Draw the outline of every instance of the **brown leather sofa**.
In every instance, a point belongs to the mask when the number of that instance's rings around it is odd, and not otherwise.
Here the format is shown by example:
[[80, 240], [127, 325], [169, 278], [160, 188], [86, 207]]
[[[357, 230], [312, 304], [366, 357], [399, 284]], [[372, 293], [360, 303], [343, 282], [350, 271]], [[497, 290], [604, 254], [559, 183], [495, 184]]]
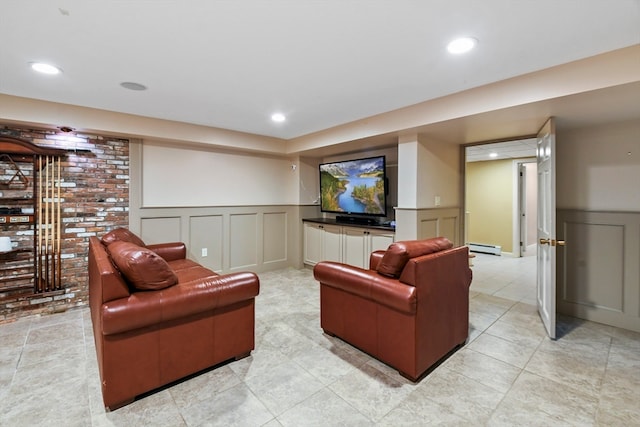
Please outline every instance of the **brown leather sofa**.
[[468, 336], [469, 291], [472, 275], [469, 265], [467, 246], [453, 248], [452, 243], [444, 237], [425, 240], [403, 241], [394, 243], [385, 251], [376, 251], [370, 255], [370, 270], [333, 262], [323, 261], [314, 266], [314, 276], [320, 283], [321, 313], [321, 326], [327, 334], [338, 337], [398, 370], [400, 374], [416, 382], [435, 364], [465, 342]]
[[253, 273], [248, 272], [220, 275], [186, 258], [186, 249], [184, 243], [170, 243], [146, 246], [140, 238], [125, 229], [115, 229], [101, 238], [89, 237], [89, 300], [105, 408], [114, 409], [131, 402], [137, 396], [230, 359], [247, 357], [254, 348], [254, 301], [259, 292], [259, 278]]

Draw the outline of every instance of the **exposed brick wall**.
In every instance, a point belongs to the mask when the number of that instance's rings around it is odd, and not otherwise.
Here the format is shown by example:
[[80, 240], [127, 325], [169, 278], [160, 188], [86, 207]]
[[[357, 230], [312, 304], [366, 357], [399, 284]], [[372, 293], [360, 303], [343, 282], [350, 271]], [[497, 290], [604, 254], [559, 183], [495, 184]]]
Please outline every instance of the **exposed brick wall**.
[[[88, 236], [99, 236], [116, 227], [128, 227], [129, 187], [129, 141], [108, 136], [69, 134], [51, 130], [27, 129], [0, 125], [0, 134], [25, 139], [37, 145], [71, 150], [61, 164], [61, 174], [62, 224], [61, 228], [62, 280], [64, 291], [54, 295], [28, 295], [23, 292], [0, 292], [0, 324], [28, 315], [65, 311], [71, 308], [88, 304], [88, 279], [87, 268]], [[33, 234], [21, 232], [17, 237], [15, 229], [3, 225], [0, 229], [0, 235], [13, 235], [12, 239], [33, 239]], [[72, 150], [89, 150], [84, 152]]]

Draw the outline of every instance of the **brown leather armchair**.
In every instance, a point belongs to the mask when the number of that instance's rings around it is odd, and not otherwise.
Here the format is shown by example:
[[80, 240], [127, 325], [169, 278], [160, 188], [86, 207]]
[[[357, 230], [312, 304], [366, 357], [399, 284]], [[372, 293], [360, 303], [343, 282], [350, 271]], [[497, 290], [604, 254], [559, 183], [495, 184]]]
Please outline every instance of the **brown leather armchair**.
[[125, 229], [116, 229], [99, 239], [93, 236], [89, 240], [89, 298], [104, 405], [111, 410], [131, 402], [137, 396], [230, 359], [237, 359], [248, 356], [254, 348], [254, 302], [259, 290], [259, 279], [254, 273], [248, 272], [220, 275], [186, 258], [186, 249], [184, 243], [169, 243], [147, 246], [137, 236]]
[[376, 251], [370, 255], [370, 270], [333, 262], [323, 261], [314, 266], [314, 276], [320, 283], [321, 313], [321, 326], [327, 334], [338, 337], [398, 370], [400, 374], [414, 381], [419, 380], [431, 367], [464, 343], [468, 336], [469, 288], [473, 275], [469, 267], [467, 247], [453, 247], [452, 243], [444, 237], [431, 239], [395, 242], [385, 251]]

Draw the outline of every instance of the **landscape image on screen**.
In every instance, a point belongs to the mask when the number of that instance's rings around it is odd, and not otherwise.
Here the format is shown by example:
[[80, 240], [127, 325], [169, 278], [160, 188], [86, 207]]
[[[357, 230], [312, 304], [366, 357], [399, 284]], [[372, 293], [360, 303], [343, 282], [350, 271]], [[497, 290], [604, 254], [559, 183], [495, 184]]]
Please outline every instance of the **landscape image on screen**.
[[321, 210], [327, 212], [340, 212], [382, 216], [386, 215], [385, 186], [385, 160], [384, 156], [370, 158], [321, 164], [320, 168]]

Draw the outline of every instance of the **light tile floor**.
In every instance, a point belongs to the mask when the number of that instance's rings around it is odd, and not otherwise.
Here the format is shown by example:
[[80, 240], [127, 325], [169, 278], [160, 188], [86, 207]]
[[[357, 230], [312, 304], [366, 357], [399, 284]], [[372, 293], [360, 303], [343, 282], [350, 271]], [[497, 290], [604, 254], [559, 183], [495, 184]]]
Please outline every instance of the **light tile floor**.
[[536, 305], [536, 260], [535, 245], [527, 251], [525, 257], [518, 258], [507, 256], [499, 256], [477, 253], [475, 259], [473, 259], [475, 275], [472, 289], [479, 292]]
[[324, 335], [319, 326], [319, 291], [310, 269], [284, 270], [261, 274], [261, 291], [256, 304], [256, 349], [250, 357], [223, 366], [147, 396], [113, 412], [105, 412], [102, 405], [89, 311], [85, 308], [48, 316], [27, 318], [0, 327], [0, 426], [370, 426], [480, 425], [495, 426], [531, 425], [550, 426], [640, 426], [640, 334], [563, 316], [559, 318], [560, 339], [551, 342], [545, 335], [533, 303], [535, 293], [527, 260], [479, 254], [475, 261], [470, 308], [470, 335], [468, 343], [418, 384], [411, 383], [387, 366], [335, 338]]

